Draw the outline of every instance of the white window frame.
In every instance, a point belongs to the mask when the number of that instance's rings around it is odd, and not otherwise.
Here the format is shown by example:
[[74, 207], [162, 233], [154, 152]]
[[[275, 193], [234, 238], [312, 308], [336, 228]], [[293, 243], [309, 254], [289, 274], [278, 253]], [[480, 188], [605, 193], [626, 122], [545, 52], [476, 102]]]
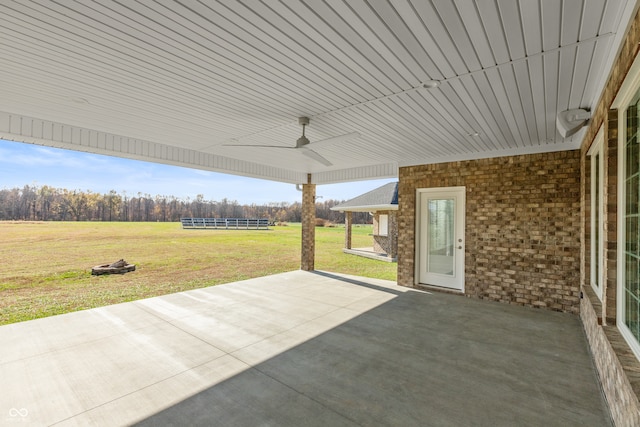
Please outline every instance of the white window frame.
[[[605, 209], [606, 205], [604, 198], [604, 155], [603, 151], [604, 141], [604, 132], [603, 127], [601, 127], [587, 155], [591, 157], [591, 182], [590, 186], [591, 202], [591, 218], [590, 222], [591, 230], [590, 260], [591, 264], [590, 275], [590, 284], [599, 299], [602, 300], [603, 293], [603, 289], [605, 285], [605, 265], [604, 244], [605, 237], [604, 226]], [[596, 249], [596, 231], [599, 238]], [[599, 206], [595, 206], [597, 201], [600, 201]], [[596, 172], [599, 175], [596, 181]], [[596, 219], [596, 211], [599, 215]]]
[[381, 236], [388, 236], [388, 231], [389, 215], [387, 214], [379, 214], [378, 217], [378, 235]]
[[640, 88], [640, 55], [636, 57], [611, 107], [618, 110], [618, 174], [617, 185], [618, 189], [617, 240], [617, 264], [616, 325], [622, 335], [637, 358], [640, 359], [640, 343], [625, 324], [625, 288], [624, 284], [625, 274], [625, 213], [626, 209], [625, 188], [625, 144], [627, 135], [625, 121], [626, 112], [632, 99]]

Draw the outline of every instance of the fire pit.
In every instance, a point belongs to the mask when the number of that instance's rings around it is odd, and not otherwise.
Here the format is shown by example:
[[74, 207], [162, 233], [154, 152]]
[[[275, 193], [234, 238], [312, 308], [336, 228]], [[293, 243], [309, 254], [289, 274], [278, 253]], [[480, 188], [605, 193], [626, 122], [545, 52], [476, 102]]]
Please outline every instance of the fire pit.
[[117, 274], [123, 274], [127, 272], [134, 271], [136, 267], [135, 264], [128, 264], [124, 259], [120, 259], [120, 260], [110, 264], [99, 265], [92, 268], [91, 275]]

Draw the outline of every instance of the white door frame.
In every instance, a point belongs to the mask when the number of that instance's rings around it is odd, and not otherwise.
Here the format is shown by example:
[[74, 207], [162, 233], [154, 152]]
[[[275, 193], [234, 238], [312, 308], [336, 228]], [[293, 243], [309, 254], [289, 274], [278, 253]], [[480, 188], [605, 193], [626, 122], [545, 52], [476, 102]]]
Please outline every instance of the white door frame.
[[[456, 291], [464, 292], [465, 288], [465, 212], [466, 186], [453, 187], [421, 188], [416, 190], [416, 219], [415, 228], [416, 232], [415, 237], [415, 262], [414, 285], [423, 284], [437, 286]], [[422, 203], [423, 197], [432, 197], [440, 195], [447, 197], [453, 196], [456, 201], [456, 210], [455, 215], [456, 219], [455, 230], [455, 262], [454, 275], [455, 281], [447, 280], [447, 283], [421, 283], [421, 269], [427, 258], [423, 253], [425, 250], [421, 240], [426, 232], [426, 225], [422, 220], [423, 214]]]

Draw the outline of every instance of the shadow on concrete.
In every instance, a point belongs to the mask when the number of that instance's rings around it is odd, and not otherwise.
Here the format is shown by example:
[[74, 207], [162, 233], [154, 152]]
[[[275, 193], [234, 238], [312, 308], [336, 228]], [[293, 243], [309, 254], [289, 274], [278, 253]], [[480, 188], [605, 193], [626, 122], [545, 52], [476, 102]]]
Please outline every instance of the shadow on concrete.
[[[374, 284], [349, 277], [344, 276], [324, 271], [316, 270], [309, 272], [317, 275], [346, 283], [352, 284], [363, 287], [396, 295], [400, 295], [404, 294], [407, 290], [395, 290], [391, 288], [382, 286], [378, 286]], [[407, 287], [402, 289], [408, 289]]]
[[[397, 297], [327, 332], [201, 392], [140, 422], [139, 426], [203, 425], [210, 426], [550, 426], [610, 426], [611, 422], [599, 386], [579, 320], [576, 316], [474, 300], [448, 294], [413, 292], [397, 292]], [[335, 277], [359, 285], [373, 286], [358, 281]]]

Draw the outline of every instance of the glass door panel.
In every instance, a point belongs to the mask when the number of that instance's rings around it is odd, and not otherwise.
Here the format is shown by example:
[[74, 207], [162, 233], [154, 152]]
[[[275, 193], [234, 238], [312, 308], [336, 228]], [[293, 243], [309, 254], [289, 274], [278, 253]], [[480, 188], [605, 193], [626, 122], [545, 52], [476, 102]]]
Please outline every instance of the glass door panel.
[[430, 199], [428, 202], [428, 246], [427, 257], [428, 271], [432, 273], [443, 274], [451, 276], [454, 274], [455, 252], [454, 253], [455, 219], [454, 215], [455, 209], [455, 201], [452, 199]]

